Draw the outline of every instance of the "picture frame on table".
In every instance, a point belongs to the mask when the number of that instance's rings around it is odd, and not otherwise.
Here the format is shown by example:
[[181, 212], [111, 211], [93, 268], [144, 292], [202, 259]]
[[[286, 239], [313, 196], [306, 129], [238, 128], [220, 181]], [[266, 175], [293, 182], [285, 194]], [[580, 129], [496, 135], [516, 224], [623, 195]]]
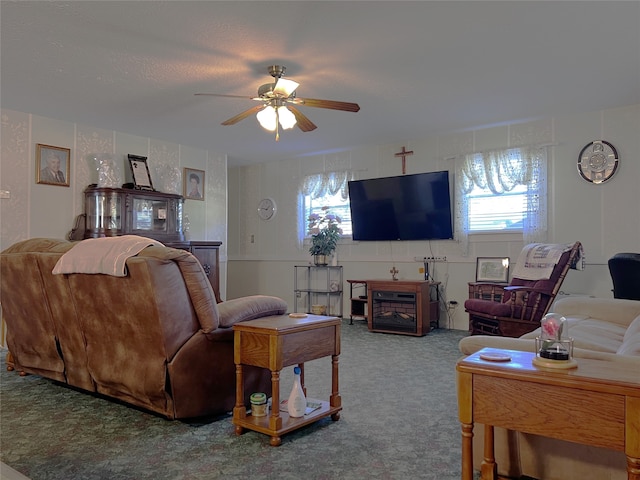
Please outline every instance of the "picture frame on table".
[[69, 187], [70, 167], [70, 149], [61, 147], [41, 144], [36, 144], [36, 183], [49, 185]]
[[151, 191], [155, 191], [152, 182], [147, 161], [147, 157], [130, 154], [128, 154], [128, 158], [132, 174], [135, 189]]
[[477, 257], [476, 274], [476, 282], [508, 283], [509, 279], [510, 257]]
[[197, 200], [204, 201], [205, 189], [204, 190], [205, 182], [205, 171], [196, 169], [188, 168], [185, 167], [183, 177], [184, 189], [183, 194], [185, 199]]

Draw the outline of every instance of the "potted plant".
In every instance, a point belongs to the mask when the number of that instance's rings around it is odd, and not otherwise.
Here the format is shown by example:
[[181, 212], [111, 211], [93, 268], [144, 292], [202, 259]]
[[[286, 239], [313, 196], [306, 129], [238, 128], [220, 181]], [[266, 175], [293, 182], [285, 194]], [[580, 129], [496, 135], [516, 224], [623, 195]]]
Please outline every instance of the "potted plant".
[[314, 256], [314, 263], [317, 265], [328, 265], [327, 257], [331, 255], [335, 250], [342, 231], [340, 227], [341, 221], [340, 217], [331, 213], [328, 207], [322, 207], [322, 214], [312, 213], [308, 218], [308, 228], [307, 233], [311, 235], [312, 242], [309, 253]]

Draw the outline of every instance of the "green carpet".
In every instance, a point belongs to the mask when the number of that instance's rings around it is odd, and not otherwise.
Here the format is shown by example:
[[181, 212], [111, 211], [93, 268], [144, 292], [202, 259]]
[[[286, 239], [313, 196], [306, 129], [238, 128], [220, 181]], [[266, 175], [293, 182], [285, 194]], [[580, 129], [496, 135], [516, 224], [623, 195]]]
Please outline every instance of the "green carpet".
[[[170, 421], [131, 407], [74, 390], [36, 376], [20, 377], [17, 373], [4, 371], [4, 351], [0, 376], [0, 460], [34, 480], [65, 479], [152, 479], [156, 480], [203, 479], [345, 479], [419, 479], [456, 480], [460, 478], [460, 428], [457, 419], [455, 380], [455, 361], [461, 357], [456, 345], [468, 332], [439, 329], [424, 337], [370, 333], [362, 321], [350, 326], [345, 319], [342, 328], [342, 353], [340, 357], [340, 389], [343, 407], [340, 420], [334, 423], [330, 418], [284, 436], [281, 447], [270, 447], [268, 437], [252, 431], [236, 437], [230, 416], [193, 422]], [[305, 376], [309, 397], [327, 399], [331, 388], [330, 358], [305, 363]], [[282, 397], [288, 396], [293, 374], [289, 367], [282, 372]]]

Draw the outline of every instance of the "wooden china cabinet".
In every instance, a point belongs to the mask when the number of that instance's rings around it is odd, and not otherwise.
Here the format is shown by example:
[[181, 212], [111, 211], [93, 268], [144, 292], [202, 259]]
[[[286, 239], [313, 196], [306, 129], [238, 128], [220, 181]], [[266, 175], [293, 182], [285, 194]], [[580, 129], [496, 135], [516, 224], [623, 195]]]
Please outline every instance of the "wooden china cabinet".
[[181, 195], [134, 189], [99, 187], [90, 184], [85, 190], [85, 226], [82, 238], [95, 238], [125, 235], [137, 235], [155, 239], [170, 247], [189, 251], [199, 260], [215, 293], [216, 299], [220, 303], [219, 272], [219, 248], [222, 242], [216, 241], [195, 241], [185, 240], [183, 232], [183, 205], [184, 199]]

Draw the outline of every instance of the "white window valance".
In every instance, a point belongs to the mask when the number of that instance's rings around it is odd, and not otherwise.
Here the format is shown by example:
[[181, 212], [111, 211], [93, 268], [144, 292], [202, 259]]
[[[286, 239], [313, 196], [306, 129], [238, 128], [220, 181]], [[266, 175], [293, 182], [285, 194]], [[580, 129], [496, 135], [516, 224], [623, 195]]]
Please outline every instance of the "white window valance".
[[314, 199], [320, 198], [326, 195], [335, 195], [339, 192], [343, 200], [348, 200], [348, 182], [353, 176], [351, 171], [346, 171], [327, 172], [309, 175], [304, 178], [301, 187], [301, 193], [306, 196], [307, 195]]
[[547, 147], [531, 146], [514, 148], [488, 151], [469, 154], [456, 159], [456, 238], [461, 244], [463, 255], [468, 254], [468, 236], [469, 232], [468, 209], [468, 195], [475, 186], [486, 189], [497, 195], [510, 191], [518, 185], [527, 186], [527, 205], [523, 227], [523, 239], [525, 244], [546, 241], [547, 229]]
[[483, 189], [488, 189], [495, 194], [499, 194], [510, 191], [518, 185], [529, 185], [536, 180], [543, 154], [546, 162], [546, 151], [539, 148], [515, 148], [511, 149], [491, 151], [466, 155], [461, 164], [461, 169], [464, 193], [469, 193], [475, 185]]

